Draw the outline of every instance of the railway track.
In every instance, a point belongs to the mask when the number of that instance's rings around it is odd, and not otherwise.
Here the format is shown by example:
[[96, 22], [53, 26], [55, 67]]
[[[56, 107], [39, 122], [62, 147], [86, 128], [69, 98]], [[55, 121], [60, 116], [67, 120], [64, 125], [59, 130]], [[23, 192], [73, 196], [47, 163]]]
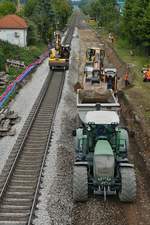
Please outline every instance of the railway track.
[[[8, 171], [8, 175], [1, 190], [0, 197], [0, 224], [5, 224], [9, 225], [13, 224], [20, 225], [31, 224], [34, 209], [36, 202], [38, 192], [43, 169], [46, 156], [48, 150], [52, 132], [53, 121], [60, 98], [63, 86], [65, 75], [66, 74], [58, 72], [50, 74], [44, 85], [42, 91], [33, 108], [33, 110], [30, 114], [28, 119], [30, 122], [25, 126], [29, 125], [24, 134], [18, 138], [23, 140], [20, 142], [20, 146], [15, 146], [9, 158], [8, 163], [13, 162], [12, 166], [10, 168], [6, 166], [3, 172], [4, 176]], [[17, 153], [15, 157], [13, 156]]]
[[[61, 95], [63, 87], [65, 76], [65, 72], [51, 72], [48, 76], [39, 95], [17, 140], [14, 146], [0, 177], [0, 225], [28, 225], [32, 224], [32, 220], [34, 216], [34, 210], [37, 202], [41, 179], [45, 162], [46, 156], [48, 152], [49, 147], [52, 134], [53, 123]], [[76, 24], [76, 16], [74, 14], [69, 28], [64, 41], [64, 44], [70, 44], [72, 39], [74, 28]]]

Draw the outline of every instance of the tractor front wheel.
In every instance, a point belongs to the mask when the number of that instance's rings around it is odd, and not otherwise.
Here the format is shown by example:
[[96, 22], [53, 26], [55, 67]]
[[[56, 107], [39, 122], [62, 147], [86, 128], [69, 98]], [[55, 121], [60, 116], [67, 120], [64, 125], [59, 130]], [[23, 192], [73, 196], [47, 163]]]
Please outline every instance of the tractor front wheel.
[[120, 201], [125, 202], [131, 202], [135, 200], [136, 196], [136, 181], [134, 168], [128, 167], [122, 167], [120, 168], [121, 184], [121, 189], [118, 194], [119, 194], [119, 197]]
[[88, 196], [88, 185], [87, 168], [84, 166], [74, 166], [73, 183], [73, 199], [74, 201], [78, 201], [82, 202], [87, 200]]

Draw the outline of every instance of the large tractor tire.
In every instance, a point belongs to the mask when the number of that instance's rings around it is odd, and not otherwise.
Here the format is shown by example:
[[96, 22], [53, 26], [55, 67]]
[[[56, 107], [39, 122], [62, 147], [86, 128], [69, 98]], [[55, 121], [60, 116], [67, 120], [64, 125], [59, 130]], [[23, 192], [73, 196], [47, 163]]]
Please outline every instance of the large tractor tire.
[[88, 185], [87, 168], [84, 166], [74, 166], [73, 183], [73, 200], [77, 202], [78, 201], [82, 202], [87, 200], [88, 196]]
[[128, 167], [122, 167], [121, 169], [120, 167], [121, 183], [121, 190], [119, 192], [119, 197], [120, 201], [125, 202], [133, 202], [135, 200], [136, 196], [136, 180], [134, 168]]

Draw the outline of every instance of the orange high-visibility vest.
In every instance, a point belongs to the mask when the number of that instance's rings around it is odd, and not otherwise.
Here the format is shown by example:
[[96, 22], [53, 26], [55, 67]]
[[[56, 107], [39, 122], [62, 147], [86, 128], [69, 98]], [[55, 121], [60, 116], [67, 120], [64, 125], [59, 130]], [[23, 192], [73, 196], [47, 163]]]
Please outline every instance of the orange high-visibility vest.
[[146, 73], [146, 78], [150, 79], [150, 68]]
[[126, 73], [124, 77], [124, 80], [128, 80], [128, 73]]

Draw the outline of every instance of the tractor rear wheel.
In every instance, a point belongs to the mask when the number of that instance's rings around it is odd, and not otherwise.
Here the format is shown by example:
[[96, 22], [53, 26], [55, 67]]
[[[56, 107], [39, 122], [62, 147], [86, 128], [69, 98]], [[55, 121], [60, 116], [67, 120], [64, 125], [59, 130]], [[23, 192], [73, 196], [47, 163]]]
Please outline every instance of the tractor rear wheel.
[[121, 183], [121, 189], [118, 194], [119, 194], [119, 197], [120, 201], [125, 202], [131, 202], [135, 200], [136, 196], [136, 180], [134, 168], [128, 167], [122, 167], [121, 169], [120, 167]]
[[84, 166], [74, 166], [73, 183], [73, 199], [74, 201], [78, 201], [82, 202], [87, 200], [88, 196], [88, 185], [87, 168]]

